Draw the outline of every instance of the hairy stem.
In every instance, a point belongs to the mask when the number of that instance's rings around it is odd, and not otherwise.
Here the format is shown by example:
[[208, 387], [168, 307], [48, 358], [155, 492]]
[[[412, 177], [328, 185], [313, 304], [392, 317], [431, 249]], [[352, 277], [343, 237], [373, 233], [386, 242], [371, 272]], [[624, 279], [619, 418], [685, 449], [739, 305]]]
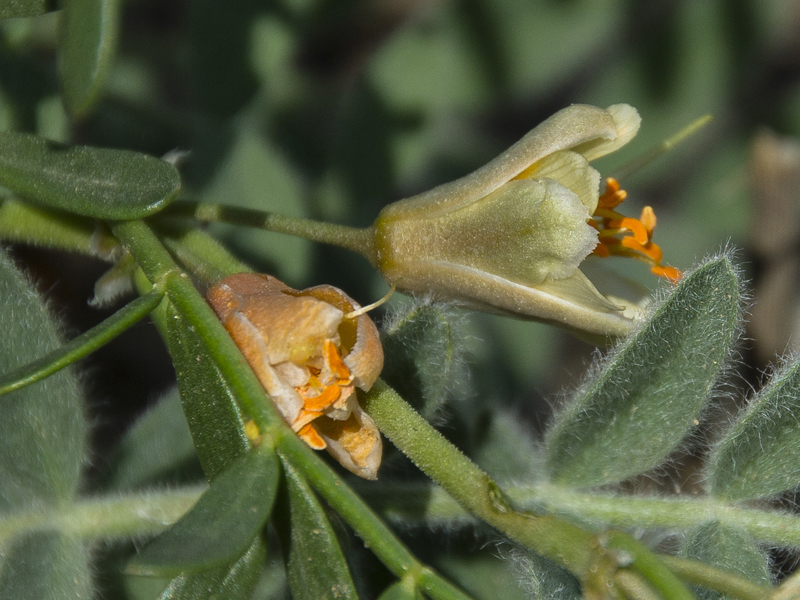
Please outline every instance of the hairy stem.
[[46, 530], [54, 530], [85, 541], [117, 538], [128, 538], [158, 533], [179, 519], [193, 506], [207, 486], [198, 486], [170, 491], [97, 497], [70, 504], [47, 506], [6, 515], [0, 521], [0, 544], [25, 533]]
[[259, 228], [274, 232], [287, 234], [313, 241], [342, 247], [362, 255], [372, 262], [373, 252], [372, 233], [370, 229], [355, 228], [336, 224], [242, 208], [215, 204], [186, 201], [178, 201], [171, 204], [160, 216], [167, 217], [184, 217], [206, 222], [217, 222]]
[[111, 260], [118, 249], [118, 242], [93, 220], [73, 215], [58, 213], [9, 198], [0, 199], [0, 239], [10, 242], [22, 243], [40, 247], [75, 252], [98, 257], [104, 260]]
[[179, 269], [151, 229], [141, 221], [115, 223], [111, 229], [134, 257], [145, 275], [152, 282], [165, 280], [167, 297], [203, 340], [208, 352], [239, 402], [241, 408], [257, 425], [262, 435], [307, 478], [309, 482], [345, 520], [376, 555], [399, 579], [412, 574], [420, 587], [432, 598], [444, 600], [469, 600], [466, 596], [428, 567], [418, 562], [405, 546], [358, 496], [293, 433], [278, 414], [252, 370], [246, 367], [246, 361], [237, 347], [211, 309], [186, 276]]
[[663, 556], [662, 561], [668, 568], [683, 579], [691, 583], [715, 590], [724, 594], [729, 597], [745, 600], [762, 600], [768, 597], [773, 590], [771, 587], [758, 584], [742, 577], [737, 573], [714, 567], [703, 562], [675, 556]]
[[[569, 488], [547, 484], [525, 485], [511, 483], [503, 487], [503, 491], [514, 504], [524, 509], [544, 510], [572, 521], [600, 524], [611, 527], [657, 529], [689, 529], [712, 521], [746, 530], [757, 541], [784, 547], [800, 547], [800, 518], [795, 514], [761, 510], [723, 502], [710, 498], [671, 498], [643, 497], [582, 492]], [[363, 493], [385, 518], [411, 524], [452, 527], [460, 522], [470, 521], [470, 514], [443, 489], [425, 484], [392, 485], [364, 488]]]
[[591, 566], [594, 535], [552, 516], [542, 516], [514, 511], [491, 478], [434, 429], [387, 385], [379, 380], [362, 399], [362, 405], [385, 435], [424, 472], [470, 512], [500, 530], [517, 542], [556, 561], [583, 579], [587, 577]]

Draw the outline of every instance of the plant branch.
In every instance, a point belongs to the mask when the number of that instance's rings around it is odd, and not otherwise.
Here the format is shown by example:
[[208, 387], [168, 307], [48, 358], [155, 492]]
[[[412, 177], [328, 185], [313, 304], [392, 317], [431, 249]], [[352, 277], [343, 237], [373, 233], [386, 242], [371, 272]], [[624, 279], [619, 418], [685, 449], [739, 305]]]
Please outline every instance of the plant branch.
[[201, 229], [195, 227], [183, 229], [166, 231], [162, 239], [165, 246], [177, 261], [195, 277], [207, 285], [213, 285], [223, 278], [234, 273], [251, 272], [251, 268], [237, 259], [218, 241], [206, 232]]
[[456, 500], [469, 511], [526, 547], [554, 560], [584, 580], [588, 577], [591, 564], [594, 535], [557, 518], [549, 515], [538, 516], [513, 510], [500, 489], [491, 478], [432, 427], [386, 384], [380, 380], [362, 398], [362, 407], [375, 421], [381, 431], [428, 476], [441, 486]]
[[598, 537], [553, 515], [526, 513], [515, 510], [495, 482], [448, 441], [386, 384], [379, 379], [370, 391], [362, 396], [362, 407], [375, 421], [381, 431], [424, 472], [465, 508], [518, 543], [561, 564], [579, 578], [586, 591], [598, 590], [609, 583], [618, 567], [624, 567], [637, 572], [668, 600], [689, 600], [694, 596], [648, 549], [625, 534], [613, 530]]
[[160, 302], [164, 294], [163, 289], [157, 288], [147, 294], [136, 299], [96, 326], [73, 339], [56, 350], [12, 372], [0, 377], [0, 395], [15, 391], [49, 376], [81, 359], [105, 345], [150, 313]]
[[466, 596], [426, 566], [417, 561], [404, 545], [360, 498], [285, 424], [239, 350], [211, 309], [186, 276], [182, 274], [164, 247], [149, 227], [141, 221], [119, 222], [112, 226], [113, 232], [132, 254], [150, 281], [165, 280], [167, 296], [204, 341], [207, 350], [238, 400], [242, 409], [257, 425], [266, 443], [273, 443], [278, 451], [306, 476], [309, 482], [345, 520], [391, 572], [401, 579], [413, 573], [420, 588], [431, 597], [443, 600], [469, 600]]
[[[745, 530], [757, 541], [784, 547], [800, 547], [800, 517], [794, 514], [760, 510], [723, 502], [709, 498], [662, 498], [590, 493], [548, 484], [524, 485], [510, 483], [502, 489], [514, 504], [524, 509], [544, 511], [574, 521], [609, 527], [658, 529], [662, 528], [689, 529], [712, 521]], [[473, 518], [444, 489], [426, 484], [399, 484], [383, 486], [363, 487], [363, 495], [385, 518], [410, 523], [451, 527], [461, 522], [474, 522]]]
[[65, 213], [58, 213], [9, 198], [0, 199], [0, 239], [10, 242], [27, 244], [39, 247], [75, 252], [97, 257], [103, 260], [111, 260], [115, 257], [118, 243], [113, 237], [98, 227], [98, 223], [93, 220]]
[[26, 511], [4, 515], [0, 522], [0, 544], [12, 539], [19, 535], [35, 531], [56, 530], [69, 536], [88, 541], [115, 538], [128, 538], [158, 533], [176, 521], [190, 509], [205, 490], [207, 486], [196, 486], [171, 491], [98, 497], [74, 503], [54, 506], [44, 506]]
[[370, 228], [364, 229], [317, 221], [300, 217], [293, 217], [249, 209], [222, 205], [182, 200], [174, 202], [166, 209], [160, 213], [159, 218], [178, 217], [191, 218], [199, 221], [224, 223], [264, 229], [269, 231], [286, 234], [317, 242], [338, 246], [355, 252], [372, 260], [372, 233]]
[[714, 567], [706, 563], [686, 558], [668, 555], [662, 555], [661, 559], [665, 566], [687, 582], [717, 591], [729, 597], [738, 598], [742, 600], [764, 600], [774, 591], [773, 587], [758, 584], [741, 576], [737, 573]]

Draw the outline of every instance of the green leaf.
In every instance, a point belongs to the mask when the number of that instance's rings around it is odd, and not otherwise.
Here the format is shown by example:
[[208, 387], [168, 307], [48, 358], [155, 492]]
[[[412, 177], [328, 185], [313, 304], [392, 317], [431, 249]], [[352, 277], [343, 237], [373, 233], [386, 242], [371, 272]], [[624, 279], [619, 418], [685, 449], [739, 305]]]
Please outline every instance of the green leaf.
[[551, 600], [579, 600], [583, 598], [580, 583], [577, 578], [568, 571], [550, 560], [534, 553], [521, 550], [513, 550], [509, 557], [515, 564], [519, 582], [531, 598], [539, 598]]
[[0, 575], [0, 598], [18, 600], [89, 600], [93, 597], [90, 571], [88, 562], [89, 554], [80, 542], [54, 532], [37, 532], [15, 540], [10, 549], [4, 550], [3, 557], [4, 561]]
[[423, 302], [405, 303], [388, 317], [382, 331], [381, 339], [386, 357], [382, 378], [388, 382], [405, 398], [412, 399], [414, 407], [427, 419], [431, 419], [450, 397], [466, 397], [469, 393], [469, 375], [465, 358], [466, 348], [463, 318], [447, 306]]
[[402, 580], [394, 583], [384, 590], [379, 597], [378, 600], [422, 600], [422, 594], [412, 585]]
[[[733, 571], [756, 583], [769, 584], [770, 580], [767, 557], [757, 546], [747, 533], [742, 530], [722, 526], [715, 522], [710, 522], [688, 533], [681, 553], [690, 558], [696, 559], [715, 566]], [[711, 590], [696, 590], [699, 600], [734, 600], [734, 598]]]
[[172, 305], [168, 305], [166, 322], [168, 346], [174, 362], [182, 405], [202, 467], [208, 479], [212, 479], [219, 473], [236, 457], [246, 452], [249, 445], [243, 426], [244, 419], [227, 385], [206, 350], [204, 342]]
[[770, 381], [751, 402], [712, 450], [708, 479], [712, 495], [731, 500], [746, 500], [775, 495], [800, 485], [800, 420], [800, 360], [796, 359], [773, 375]]
[[183, 572], [195, 572], [221, 566], [243, 554], [269, 518], [277, 489], [280, 471], [279, 462], [272, 450], [263, 447], [253, 449], [232, 463], [230, 467], [214, 479], [208, 489], [189, 512], [170, 528], [152, 541], [131, 562], [127, 570], [133, 573], [159, 576], [167, 574], [177, 575]]
[[233, 563], [198, 573], [183, 574], [174, 579], [160, 596], [158, 600], [250, 600], [264, 566], [266, 558], [266, 545], [260, 536], [253, 541], [248, 551]]
[[143, 218], [162, 209], [173, 199], [180, 189], [180, 176], [174, 166], [154, 157], [126, 150], [92, 148], [84, 146], [69, 146], [28, 134], [7, 131], [0, 133], [0, 184], [31, 201], [51, 207], [93, 218], [122, 220]]
[[71, 340], [52, 352], [16, 370], [0, 376], [0, 395], [19, 389], [48, 377], [93, 352], [112, 340], [146, 316], [160, 303], [163, 292], [155, 290], [133, 301], [95, 327]]
[[[29, 508], [32, 503], [55, 503], [71, 499], [76, 491], [85, 458], [87, 426], [83, 411], [83, 399], [76, 379], [72, 373], [63, 371], [54, 376], [4, 397], [0, 405], [0, 512]], [[0, 337], [0, 373], [13, 370], [61, 346], [57, 325], [49, 315], [42, 301], [4, 254], [0, 251], [0, 321], [3, 325], [3, 333]]]
[[291, 516], [288, 552], [284, 548], [284, 553], [288, 554], [287, 577], [294, 600], [314, 600], [319, 598], [358, 599], [354, 584], [337, 539], [323, 509], [306, 481], [284, 459], [283, 464], [286, 476], [287, 490]]
[[106, 482], [106, 487], [117, 490], [131, 490], [156, 480], [196, 459], [197, 454], [186, 421], [176, 387], [142, 416], [129, 430], [119, 445], [113, 457]]
[[721, 256], [709, 261], [685, 276], [670, 295], [632, 337], [625, 341], [601, 364], [578, 392], [572, 405], [558, 417], [547, 437], [547, 466], [553, 481], [574, 486], [591, 486], [616, 482], [657, 466], [675, 449], [694, 426], [729, 353], [740, 323], [739, 290], [735, 270], [727, 257]]
[[99, 99], [99, 95], [116, 52], [119, 23], [119, 0], [61, 0], [62, 11], [61, 16], [60, 73], [64, 103], [68, 111], [74, 116], [81, 117], [89, 113]]
[[29, 17], [37, 16], [53, 9], [52, 3], [48, 0], [0, 0], [0, 19]]

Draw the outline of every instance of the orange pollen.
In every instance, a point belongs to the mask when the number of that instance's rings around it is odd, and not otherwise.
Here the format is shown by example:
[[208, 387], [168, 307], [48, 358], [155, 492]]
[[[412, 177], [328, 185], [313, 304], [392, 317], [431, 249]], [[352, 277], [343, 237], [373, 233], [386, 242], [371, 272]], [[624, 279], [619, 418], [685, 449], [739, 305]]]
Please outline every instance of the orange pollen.
[[304, 409], [313, 412], [320, 412], [338, 400], [341, 394], [341, 389], [336, 385], [331, 385], [323, 390], [318, 396], [305, 399], [304, 404]]
[[298, 436], [306, 442], [312, 449], [319, 450], [325, 449], [327, 446], [326, 442], [322, 439], [314, 427], [309, 423], [302, 428], [298, 433]]
[[330, 340], [325, 340], [323, 347], [323, 356], [326, 363], [329, 367], [331, 371], [339, 380], [346, 381], [352, 378], [349, 370], [342, 360], [334, 343]]
[[606, 191], [599, 198], [597, 208], [588, 223], [598, 230], [598, 244], [592, 253], [600, 257], [607, 257], [613, 255], [631, 257], [649, 264], [653, 273], [674, 282], [681, 278], [681, 272], [673, 267], [662, 264], [663, 254], [659, 246], [651, 241], [656, 224], [656, 215], [649, 205], [643, 209], [638, 220], [625, 216], [613, 210], [627, 198], [627, 192], [621, 190], [618, 182], [612, 178], [606, 178]]
[[342, 360], [338, 349], [332, 340], [324, 340], [322, 351], [322, 356], [325, 366], [324, 370], [307, 364], [309, 379], [305, 385], [295, 388], [303, 402], [303, 406], [298, 415], [291, 424], [294, 431], [313, 449], [324, 449], [326, 444], [311, 423], [325, 414], [325, 410], [333, 406], [341, 399], [346, 400], [352, 393], [352, 384], [353, 376]]

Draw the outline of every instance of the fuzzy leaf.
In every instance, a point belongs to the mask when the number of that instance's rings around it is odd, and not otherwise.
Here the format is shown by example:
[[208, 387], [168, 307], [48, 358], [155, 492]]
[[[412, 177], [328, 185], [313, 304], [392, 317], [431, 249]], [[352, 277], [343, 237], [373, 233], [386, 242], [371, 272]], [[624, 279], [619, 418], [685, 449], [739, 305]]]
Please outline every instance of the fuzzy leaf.
[[657, 466], [676, 448], [692, 428], [710, 393], [735, 339], [740, 319], [739, 292], [736, 274], [728, 258], [723, 256], [707, 262], [686, 276], [635, 335], [625, 341], [605, 360], [577, 393], [573, 404], [557, 418], [547, 438], [547, 466], [553, 481], [576, 486], [593, 486], [619, 481]]
[[61, 18], [60, 71], [64, 103], [68, 111], [75, 116], [85, 116], [96, 103], [116, 51], [119, 23], [119, 0], [61, 0], [62, 11]]
[[729, 500], [746, 500], [775, 495], [800, 485], [800, 380], [800, 360], [796, 359], [773, 375], [770, 381], [752, 401], [713, 449], [710, 464], [709, 482], [712, 494]]
[[464, 357], [465, 349], [463, 326], [455, 312], [444, 305], [415, 302], [401, 308], [388, 318], [382, 332], [381, 338], [386, 358], [382, 378], [388, 382], [405, 398], [411, 401], [416, 409], [428, 419], [432, 418], [450, 396], [463, 397], [468, 394], [469, 375]]
[[30, 17], [37, 16], [46, 12], [52, 9], [52, 3], [47, 0], [0, 0], [0, 19]]
[[[689, 558], [697, 559], [715, 566], [733, 571], [757, 583], [770, 584], [767, 556], [757, 546], [747, 533], [742, 530], [721, 526], [716, 522], [710, 522], [688, 533], [682, 553]], [[699, 600], [735, 600], [730, 597], [711, 590], [697, 590]]]
[[530, 598], [546, 598], [550, 600], [580, 600], [583, 596], [581, 592], [580, 582], [569, 572], [550, 560], [531, 552], [515, 549], [506, 558], [513, 563], [517, 575], [516, 579]]
[[198, 573], [183, 574], [174, 579], [160, 596], [158, 600], [249, 600], [257, 583], [266, 559], [266, 546], [262, 538], [258, 537], [253, 542], [247, 552], [233, 563]]
[[[0, 402], [0, 513], [29, 507], [33, 503], [55, 503], [70, 500], [76, 491], [84, 461], [87, 426], [83, 412], [83, 400], [76, 378], [66, 369], [40, 382], [4, 396]], [[3, 334], [0, 338], [0, 372], [9, 372], [61, 346], [56, 323], [52, 320], [41, 300], [4, 254], [0, 251], [0, 320], [3, 324]]]
[[183, 572], [196, 572], [221, 566], [243, 554], [260, 532], [270, 515], [279, 480], [279, 461], [270, 448], [255, 448], [233, 462], [229, 468], [214, 479], [208, 489], [189, 512], [171, 527], [148, 544], [131, 562], [128, 569], [131, 573], [161, 576], [167, 574], [177, 575]]
[[111, 466], [106, 482], [107, 487], [118, 490], [131, 490], [151, 482], [180, 467], [196, 459], [196, 453], [183, 411], [179, 395], [176, 387], [142, 416], [129, 430], [119, 445], [112, 459]]
[[320, 598], [332, 598], [357, 600], [358, 596], [346, 562], [335, 534], [318, 500], [305, 480], [289, 465], [284, 460], [284, 466], [290, 510], [290, 538], [288, 552], [287, 577], [294, 600], [314, 600]]
[[162, 209], [174, 198], [180, 188], [180, 177], [174, 166], [154, 157], [126, 150], [92, 148], [85, 146], [69, 146], [29, 134], [7, 131], [0, 133], [0, 184], [27, 199], [40, 204], [89, 217], [104, 219], [135, 219], [145, 217]]
[[38, 532], [18, 538], [8, 550], [3, 552], [3, 564], [0, 573], [0, 598], [19, 600], [89, 600], [93, 597], [90, 571], [88, 562], [89, 554], [80, 542], [54, 532]]
[[246, 452], [249, 443], [244, 432], [243, 419], [235, 400], [213, 362], [206, 352], [203, 342], [171, 305], [167, 310], [167, 341], [175, 367], [182, 405], [202, 467], [208, 479], [212, 479], [219, 473], [237, 456]]

